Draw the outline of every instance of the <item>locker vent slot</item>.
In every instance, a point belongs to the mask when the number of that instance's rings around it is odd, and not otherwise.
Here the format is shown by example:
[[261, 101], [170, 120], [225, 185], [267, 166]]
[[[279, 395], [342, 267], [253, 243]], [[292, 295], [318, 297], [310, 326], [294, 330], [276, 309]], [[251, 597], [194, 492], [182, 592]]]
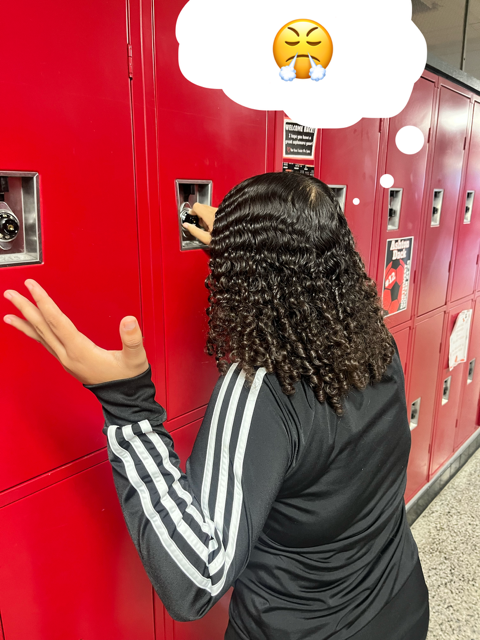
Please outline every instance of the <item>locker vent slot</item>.
[[475, 191], [467, 191], [465, 211], [464, 218], [464, 224], [470, 224], [473, 206]]
[[451, 376], [448, 377], [448, 378], [444, 380], [443, 386], [442, 401], [442, 405], [446, 404], [448, 402], [451, 384]]
[[475, 360], [477, 359], [473, 358], [469, 363], [468, 374], [467, 380], [467, 384], [470, 384], [473, 380], [475, 365]]
[[328, 185], [333, 192], [343, 212], [345, 212], [346, 190], [346, 185]]
[[431, 225], [432, 227], [440, 225], [440, 220], [442, 208], [444, 191], [443, 189], [441, 190], [434, 190], [433, 200], [432, 215]]
[[410, 430], [413, 430], [418, 424], [419, 415], [421, 398], [419, 398], [411, 404], [410, 426]]
[[399, 228], [399, 224], [403, 191], [403, 189], [390, 189], [389, 192], [388, 222], [387, 230], [396, 230]]

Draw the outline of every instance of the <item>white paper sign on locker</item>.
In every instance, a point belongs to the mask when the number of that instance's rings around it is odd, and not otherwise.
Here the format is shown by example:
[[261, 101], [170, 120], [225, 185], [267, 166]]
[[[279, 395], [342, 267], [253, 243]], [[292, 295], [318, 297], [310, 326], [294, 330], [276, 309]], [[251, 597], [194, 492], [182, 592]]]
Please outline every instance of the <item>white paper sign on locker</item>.
[[450, 371], [457, 365], [463, 362], [466, 362], [467, 357], [469, 336], [472, 314], [472, 310], [465, 310], [460, 313], [456, 320], [454, 328], [450, 337], [449, 366]]

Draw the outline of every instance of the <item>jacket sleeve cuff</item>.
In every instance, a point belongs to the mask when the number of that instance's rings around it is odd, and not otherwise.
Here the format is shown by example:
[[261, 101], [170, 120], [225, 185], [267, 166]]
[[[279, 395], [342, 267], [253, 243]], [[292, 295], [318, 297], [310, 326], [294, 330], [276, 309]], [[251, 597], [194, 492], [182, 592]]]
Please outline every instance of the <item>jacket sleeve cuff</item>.
[[151, 378], [151, 365], [144, 373], [136, 377], [83, 386], [94, 394], [101, 403], [107, 426], [114, 424], [120, 426], [131, 424], [147, 419], [154, 427], [162, 424], [167, 418], [166, 410], [155, 401], [155, 387]]

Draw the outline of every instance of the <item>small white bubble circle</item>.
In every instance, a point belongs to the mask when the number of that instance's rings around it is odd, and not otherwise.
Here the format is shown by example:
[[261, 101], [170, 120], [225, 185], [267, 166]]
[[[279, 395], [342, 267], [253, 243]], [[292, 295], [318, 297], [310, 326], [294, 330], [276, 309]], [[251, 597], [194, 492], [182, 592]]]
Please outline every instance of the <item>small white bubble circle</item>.
[[360, 200], [359, 198], [355, 198], [354, 200], [353, 198], [353, 203], [354, 205], [358, 205], [360, 204]]
[[406, 126], [399, 130], [396, 136], [396, 144], [398, 149], [403, 153], [408, 155], [412, 155], [417, 153], [424, 147], [425, 141], [424, 135], [418, 127], [412, 126]]
[[380, 179], [380, 183], [382, 187], [387, 188], [389, 188], [393, 186], [394, 182], [394, 177], [389, 174], [384, 174]]

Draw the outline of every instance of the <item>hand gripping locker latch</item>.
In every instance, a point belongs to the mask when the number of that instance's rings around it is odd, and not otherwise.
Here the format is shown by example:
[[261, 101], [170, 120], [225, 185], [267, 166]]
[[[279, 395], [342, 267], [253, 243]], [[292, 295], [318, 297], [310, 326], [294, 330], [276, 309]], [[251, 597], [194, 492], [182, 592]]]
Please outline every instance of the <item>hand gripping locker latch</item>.
[[176, 198], [178, 217], [180, 244], [181, 251], [195, 249], [208, 249], [210, 245], [206, 245], [193, 236], [189, 231], [181, 225], [185, 222], [195, 225], [202, 230], [198, 217], [190, 212], [195, 203], [203, 204], [211, 206], [212, 198], [212, 181], [202, 180], [176, 180]]

